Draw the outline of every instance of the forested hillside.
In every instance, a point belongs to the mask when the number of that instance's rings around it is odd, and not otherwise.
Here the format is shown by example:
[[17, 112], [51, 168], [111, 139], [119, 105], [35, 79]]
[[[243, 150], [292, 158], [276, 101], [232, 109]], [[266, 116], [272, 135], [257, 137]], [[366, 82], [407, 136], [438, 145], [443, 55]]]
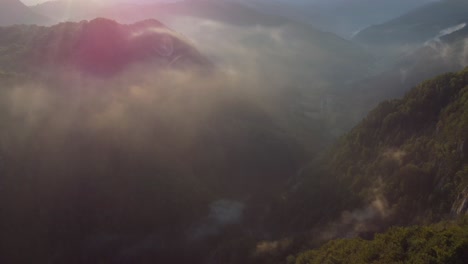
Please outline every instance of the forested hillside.
[[[307, 166], [277, 204], [281, 227], [289, 226], [293, 229], [330, 221], [330, 216], [339, 217], [342, 211], [371, 207], [373, 216], [367, 219], [369, 224], [378, 219], [377, 227], [393, 224], [407, 224], [437, 221], [454, 214], [461, 215], [467, 211], [468, 160], [468, 69], [458, 73], [449, 73], [422, 83], [410, 91], [401, 99], [382, 102], [358, 125], [343, 137], [339, 141], [326, 155]], [[357, 233], [370, 231], [365, 228]], [[316, 208], [327, 208], [320, 211]]]
[[[256, 242], [252, 237], [220, 246], [225, 254], [218, 253], [216, 261], [223, 263], [241, 263], [239, 258], [229, 255], [227, 248], [242, 248], [243, 263], [284, 263], [287, 257], [310, 248], [315, 248], [334, 238], [357, 237], [369, 239], [393, 226], [425, 225], [448, 219], [463, 217], [468, 211], [468, 69], [457, 73], [448, 73], [422, 83], [414, 88], [401, 99], [382, 102], [358, 125], [340, 139], [335, 146], [300, 171], [295, 180], [289, 182], [288, 189], [279, 195], [266, 214], [256, 212], [260, 217], [255, 228], [269, 234]], [[332, 241], [322, 249], [300, 255], [296, 263], [391, 263], [398, 260], [412, 264], [417, 259], [422, 259], [423, 263], [458, 263], [466, 250], [466, 221], [461, 227], [451, 226], [446, 232], [437, 226], [394, 229], [385, 235], [378, 236], [374, 242], [367, 242], [361, 239]], [[432, 249], [431, 245], [439, 242], [448, 244], [434, 257], [436, 262], [427, 262], [423, 256]], [[429, 244], [421, 248], [412, 244], [410, 250], [404, 243], [424, 243], [419, 239], [426, 239]], [[395, 244], [395, 248], [382, 251], [382, 243]], [[448, 236], [455, 234], [453, 244]], [[383, 255], [374, 255], [381, 251]], [[296, 261], [292, 256], [289, 261]]]
[[466, 218], [457, 222], [443, 222], [435, 225], [392, 228], [383, 234], [378, 234], [371, 240], [365, 240], [360, 238], [332, 240], [316, 250], [305, 251], [296, 257], [292, 256], [288, 258], [287, 263], [304, 264], [342, 264], [346, 263], [353, 264], [386, 263], [419, 263], [424, 264], [428, 263], [441, 264], [464, 264], [468, 258], [468, 222]]
[[[395, 223], [406, 224], [414, 222], [437, 220], [455, 212], [451, 209], [462, 199], [466, 199], [466, 190], [468, 183], [468, 69], [458, 73], [450, 73], [422, 83], [406, 94], [403, 99], [383, 102], [365, 118], [363, 122], [345, 136], [333, 151], [329, 167], [337, 180], [365, 200], [371, 199], [376, 189], [386, 200]], [[460, 209], [457, 213], [462, 214], [467, 209]]]

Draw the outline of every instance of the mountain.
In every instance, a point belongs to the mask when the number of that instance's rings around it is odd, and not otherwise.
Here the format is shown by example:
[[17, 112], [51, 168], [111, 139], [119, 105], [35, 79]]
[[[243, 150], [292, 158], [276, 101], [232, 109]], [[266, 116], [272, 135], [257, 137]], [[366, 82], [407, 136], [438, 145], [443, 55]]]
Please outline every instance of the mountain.
[[284, 217], [283, 228], [289, 220], [292, 227], [316, 225], [318, 220], [324, 219], [326, 223], [332, 221], [326, 216], [333, 213], [338, 219], [344, 211], [350, 212], [344, 228], [333, 231], [342, 236], [360, 234], [364, 235], [370, 230], [379, 231], [382, 226], [415, 224], [438, 221], [448, 217], [467, 213], [467, 184], [468, 154], [466, 146], [468, 131], [468, 68], [458, 73], [448, 73], [421, 83], [409, 91], [403, 98], [382, 102], [374, 109], [355, 127], [341, 138], [327, 153], [304, 169], [289, 192], [289, 203], [280, 202], [288, 208], [287, 214], [301, 207], [313, 208], [322, 205], [327, 208], [327, 214], [318, 214], [306, 209], [300, 210], [308, 216], [297, 215], [294, 219]]
[[[172, 66], [193, 64], [204, 65], [210, 64], [199, 52], [182, 37], [166, 27], [157, 20], [147, 20], [129, 25], [123, 25], [111, 20], [103, 19], [95, 19], [90, 21], [84, 21], [77, 23], [68, 22], [49, 27], [27, 26], [20, 26], [0, 28], [0, 44], [3, 48], [0, 52], [0, 63], [4, 71], [23, 71], [28, 68], [33, 71], [42, 70], [49, 67], [66, 69], [70, 68], [97, 75], [109, 75], [116, 74], [134, 64], [146, 62], [157, 63], [163, 66]], [[20, 30], [23, 34], [17, 34]]]
[[468, 19], [467, 13], [468, 11], [468, 3], [463, 0], [444, 0], [431, 3], [409, 12], [399, 17], [378, 25], [371, 26], [359, 32], [354, 38], [354, 40], [375, 49], [389, 49], [394, 51], [403, 52], [411, 48], [417, 47], [432, 39], [451, 32], [458, 29], [467, 23]]
[[[358, 125], [338, 141], [334, 147], [301, 169], [297, 175], [288, 182], [283, 192], [279, 192], [267, 209], [259, 210], [250, 224], [252, 233], [219, 244], [213, 250], [212, 263], [322, 263], [331, 259], [338, 263], [369, 263], [369, 259], [380, 260], [385, 263], [394, 261], [394, 252], [399, 252], [398, 259], [414, 260], [424, 257], [437, 259], [436, 263], [458, 263], [466, 257], [466, 222], [462, 218], [468, 214], [468, 106], [468, 68], [458, 73], [448, 73], [426, 81], [415, 87], [402, 98], [383, 102], [377, 107]], [[422, 245], [446, 245], [438, 251], [445, 254], [426, 255], [433, 248]], [[443, 223], [425, 226], [449, 219], [461, 219], [459, 223]], [[395, 243], [395, 247], [388, 248], [388, 243]], [[316, 250], [304, 251], [305, 247]], [[393, 226], [402, 227], [388, 229]], [[233, 250], [239, 254], [232, 254]]]
[[[115, 20], [121, 23], [131, 23], [149, 18], [156, 18], [166, 24], [199, 43], [199, 48], [211, 47], [213, 43], [205, 43], [211, 39], [224, 39], [226, 34], [243, 45], [257, 48], [261, 45], [267, 45], [266, 51], [274, 48], [279, 44], [294, 47], [299, 55], [295, 60], [296, 65], [307, 65], [307, 71], [315, 76], [321, 75], [326, 76], [328, 80], [332, 81], [348, 79], [354, 79], [363, 74], [367, 70], [368, 62], [373, 59], [368, 53], [353, 43], [330, 33], [323, 32], [312, 27], [277, 15], [268, 14], [238, 3], [219, 1], [178, 1], [173, 3], [139, 4], [128, 3], [109, 5], [99, 8], [92, 9], [88, 14], [73, 11], [69, 16], [71, 21], [77, 21], [94, 17], [103, 17]], [[199, 27], [194, 24], [199, 24], [203, 26], [210, 25], [209, 21], [219, 23], [225, 30], [210, 38], [203, 37], [199, 32]], [[48, 15], [65, 13], [50, 6], [59, 4], [63, 5], [62, 0], [38, 5], [34, 9]], [[258, 30], [263, 33], [247, 38], [242, 35], [250, 32], [253, 27], [262, 27]], [[240, 34], [232, 31], [240, 31], [236, 27], [243, 29], [250, 28]], [[224, 46], [219, 46], [217, 52], [222, 54]], [[296, 71], [304, 75], [305, 67]], [[331, 76], [330, 71], [338, 73]], [[314, 49], [313, 53], [306, 52]], [[266, 34], [269, 39], [264, 38]]]
[[[368, 114], [366, 118], [338, 141], [336, 145], [301, 170], [271, 205], [268, 211], [258, 223], [258, 229], [276, 230], [275, 235], [256, 243], [242, 254], [253, 256], [250, 263], [284, 263], [288, 257], [288, 263], [322, 263], [332, 259], [337, 263], [369, 263], [369, 258], [385, 263], [392, 262], [392, 254], [379, 254], [383, 252], [400, 252], [398, 259], [419, 259], [431, 248], [419, 247], [409, 250], [414, 244], [407, 242], [422, 239], [427, 243], [444, 243], [448, 223], [425, 227], [425, 225], [449, 219], [463, 219], [468, 213], [468, 78], [468, 68], [458, 73], [447, 73], [417, 85], [402, 98], [383, 102]], [[438, 258], [440, 263], [447, 263], [445, 257], [456, 262], [466, 257], [466, 236], [462, 235], [447, 241], [447, 248], [440, 249], [448, 254], [433, 256]], [[466, 232], [466, 221], [452, 226], [451, 233]], [[237, 263], [226, 253], [219, 253], [219, 260], [224, 263]], [[387, 248], [392, 241], [403, 247]], [[393, 226], [414, 226], [418, 227], [388, 229]], [[238, 243], [252, 243], [246, 238]], [[317, 248], [305, 253], [304, 248]]]
[[406, 94], [403, 99], [383, 102], [375, 109], [356, 127], [341, 140], [333, 151], [330, 166], [333, 175], [360, 197], [368, 201], [375, 198], [374, 189], [385, 199], [389, 212], [388, 219], [392, 219], [393, 223], [404, 224], [439, 220], [452, 215], [462, 215], [467, 212], [466, 201], [468, 158], [466, 145], [468, 132], [468, 69], [458, 73], [448, 73], [420, 84]]
[[[196, 43], [197, 47], [217, 65], [221, 68], [235, 68], [245, 70], [245, 76], [275, 71], [278, 78], [277, 83], [282, 83], [284, 93], [281, 97], [284, 104], [290, 105], [290, 119], [300, 119], [304, 125], [321, 123], [322, 134], [328, 134], [332, 139], [347, 129], [336, 117], [337, 113], [335, 105], [336, 99], [341, 90], [346, 88], [350, 82], [366, 77], [374, 59], [372, 55], [358, 45], [334, 34], [318, 30], [312, 26], [273, 14], [265, 13], [251, 7], [237, 3], [218, 1], [181, 1], [182, 2], [146, 5], [127, 4], [114, 6], [98, 10], [96, 15], [111, 18], [121, 22], [130, 23], [146, 17], [156, 17]], [[331, 140], [323, 140], [325, 144]]]
[[48, 24], [52, 22], [51, 20], [44, 16], [37, 14], [25, 5], [19, 0], [2, 0], [0, 3], [0, 26], [5, 26], [17, 24]]
[[[331, 33], [320, 31], [311, 26], [277, 15], [265, 13], [244, 5], [237, 3], [218, 1], [181, 1], [181, 2], [147, 5], [121, 5], [99, 10], [99, 16], [109, 17], [119, 21], [133, 21], [138, 20], [142, 17], [158, 17], [166, 24], [176, 29], [196, 42], [201, 50], [206, 53], [218, 58], [229, 57], [225, 49], [230, 48], [232, 43], [238, 43], [237, 46], [242, 46], [246, 52], [251, 52], [259, 56], [264, 53], [271, 53], [265, 57], [282, 60], [282, 65], [288, 68], [295, 81], [293, 86], [298, 86], [303, 91], [315, 91], [314, 87], [323, 84], [330, 86], [338, 86], [350, 80], [358, 79], [367, 73], [369, 64], [374, 60], [369, 53], [354, 43]], [[199, 34], [202, 26], [206, 34]], [[235, 54], [240, 59], [246, 54]], [[242, 59], [240, 63], [248, 64], [246, 60]], [[261, 61], [260, 63], [271, 63]]]
[[[465, 216], [468, 202], [468, 70], [448, 74], [420, 83], [424, 79], [448, 70], [457, 70], [467, 64], [467, 28], [459, 25], [433, 37], [388, 64], [380, 66], [368, 52], [352, 42], [297, 21], [237, 3], [218, 1], [196, 1], [142, 5], [131, 3], [89, 8], [77, 0], [73, 12], [67, 14], [63, 2], [50, 3], [42, 10], [73, 21], [96, 16], [104, 18], [62, 23], [51, 27], [18, 25], [0, 28], [0, 226], [0, 263], [189, 263], [258, 264], [326, 262], [329, 251], [340, 262], [394, 261], [394, 257], [409, 260], [414, 256], [438, 255], [441, 262], [450, 262], [454, 257], [464, 257], [466, 224], [444, 224], [422, 228], [400, 228], [375, 236], [393, 226], [423, 225]], [[402, 99], [382, 102], [355, 127], [356, 122], [376, 101], [405, 94]], [[325, 149], [339, 132], [332, 129], [355, 126], [329, 148]], [[348, 240], [326, 241], [348, 237], [362, 237]]]
[[332, 32], [346, 38], [352, 37], [356, 32], [372, 25], [379, 24], [399, 16], [413, 9], [434, 1], [428, 0], [404, 0], [394, 1], [380, 0], [376, 1], [368, 0], [360, 0], [344, 1], [340, 0], [332, 1], [282, 1], [258, 0], [254, 1], [244, 0], [238, 0], [237, 2], [247, 5], [260, 11], [274, 14], [286, 17], [293, 20], [309, 24], [324, 31]]
[[353, 113], [353, 118], [356, 122], [381, 101], [390, 98], [397, 98], [402, 96], [414, 86], [422, 81], [445, 72], [458, 71], [468, 66], [468, 48], [467, 44], [468, 36], [468, 28], [462, 28], [452, 32], [447, 32], [447, 34], [430, 40], [414, 50], [394, 59], [390, 66], [383, 66], [380, 70], [376, 67], [376, 72], [370, 76], [357, 81], [353, 83], [344, 91], [340, 100], [347, 114]]
[[0, 130], [0, 214], [0, 263], [63, 263], [155, 263], [201, 263], [209, 257], [216, 244], [249, 232], [243, 226], [250, 216], [284, 185], [304, 160], [307, 144], [297, 136], [305, 131], [286, 123], [287, 106], [263, 91], [274, 88], [276, 84], [267, 78], [255, 78], [253, 84], [248, 81], [249, 76], [220, 72], [188, 41], [156, 20], [146, 20], [131, 24], [120, 24], [112, 20], [100, 18], [89, 21], [63, 23], [50, 27], [20, 25], [0, 28], [0, 121], [3, 125]]

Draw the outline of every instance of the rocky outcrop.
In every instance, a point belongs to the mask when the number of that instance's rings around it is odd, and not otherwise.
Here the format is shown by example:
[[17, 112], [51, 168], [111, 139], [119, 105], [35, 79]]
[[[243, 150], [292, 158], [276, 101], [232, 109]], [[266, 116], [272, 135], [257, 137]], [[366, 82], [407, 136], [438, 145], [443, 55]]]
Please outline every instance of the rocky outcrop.
[[459, 216], [468, 214], [468, 188], [467, 186], [457, 197], [457, 198], [453, 204], [452, 208], [452, 212], [451, 210], [453, 216]]

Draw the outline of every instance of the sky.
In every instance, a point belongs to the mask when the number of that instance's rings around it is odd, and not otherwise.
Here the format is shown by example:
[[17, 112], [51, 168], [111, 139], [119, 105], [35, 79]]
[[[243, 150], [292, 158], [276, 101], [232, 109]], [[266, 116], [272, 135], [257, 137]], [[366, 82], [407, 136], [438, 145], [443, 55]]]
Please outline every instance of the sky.
[[27, 5], [33, 5], [38, 4], [49, 1], [50, 0], [19, 0], [22, 2]]
[[[49, 1], [55, 1], [53, 0], [19, 0], [22, 1], [24, 4], [29, 5], [33, 5]], [[137, 1], [125, 0], [96, 0], [94, 1], [111, 2], [135, 2]], [[154, 2], [163, 1], [165, 0], [141, 0], [138, 2]], [[82, 0], [74, 0], [77, 1], [84, 1]]]
[[[175, 1], [173, 0], [95, 0], [93, 1], [100, 2], [158, 2], [171, 1]], [[25, 4], [30, 6], [38, 4], [45, 2], [52, 1], [56, 1], [54, 0], [19, 0]], [[76, 1], [84, 1], [82, 0], [73, 0]]]
[[[50, 0], [19, 0], [22, 1], [24, 4], [29, 5], [34, 5], [49, 1], [52, 1]], [[115, 2], [119, 2], [119, 1], [121, 2], [122, 0], [101, 0], [99, 1]], [[75, 0], [78, 1], [83, 1], [81, 0]]]
[[[305, 3], [310, 2], [308, 3], [315, 2], [319, 2], [319, 3], [323, 2], [325, 3], [330, 2], [334, 2], [334, 3], [338, 2], [343, 2], [345, 3], [349, 1], [350, 0], [289, 0], [285, 2], [301, 2]], [[33, 5], [38, 4], [44, 2], [51, 1], [49, 0], [20, 0], [27, 5]], [[430, 2], [435, 0], [421, 0], [419, 1], [423, 3], [426, 2]], [[115, 2], [122, 1], [124, 0], [102, 0], [111, 2], [113, 1]], [[159, 0], [147, 0], [149, 3], [149, 1], [153, 1], [155, 2]], [[284, 2], [286, 0], [274, 0], [277, 1], [282, 1]], [[367, 1], [365, 0], [356, 0], [359, 1]], [[390, 0], [383, 0], [386, 1], [392, 1]], [[81, 0], [76, 0], [79, 1]]]
[[48, 1], [46, 0], [21, 0], [24, 4], [29, 5], [39, 4], [40, 3]]

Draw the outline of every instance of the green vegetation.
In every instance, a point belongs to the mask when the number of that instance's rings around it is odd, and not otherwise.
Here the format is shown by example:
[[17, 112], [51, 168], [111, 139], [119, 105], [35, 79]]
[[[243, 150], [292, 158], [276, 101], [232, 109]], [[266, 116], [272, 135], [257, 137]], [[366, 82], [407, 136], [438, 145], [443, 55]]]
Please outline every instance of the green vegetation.
[[340, 139], [330, 151], [303, 169], [296, 179], [274, 203], [270, 219], [272, 229], [288, 232], [303, 232], [313, 227], [319, 227], [341, 217], [342, 212], [356, 210], [365, 210], [370, 206], [381, 206], [377, 219], [371, 219], [379, 222], [371, 232], [375, 232], [392, 225], [406, 225], [428, 223], [440, 221], [451, 215], [463, 214], [466, 210], [462, 203], [467, 199], [468, 171], [468, 69], [458, 73], [449, 73], [423, 83], [411, 90], [403, 99], [383, 102], [375, 109], [356, 127]]
[[440, 264], [464, 264], [468, 258], [468, 218], [455, 223], [447, 222], [427, 226], [399, 227], [395, 227], [382, 234], [376, 234], [373, 240], [366, 240], [359, 238], [334, 240], [327, 243], [319, 249], [307, 251], [300, 254], [296, 257], [290, 256], [287, 263], [304, 264], [335, 264], [348, 263], [352, 264], [387, 263]]
[[[342, 137], [330, 151], [303, 168], [296, 178], [271, 206], [270, 211], [254, 224], [256, 230], [273, 230], [274, 238], [264, 242], [257, 237], [219, 245], [217, 263], [240, 263], [232, 255], [233, 248], [238, 248], [249, 243], [251, 248], [244, 249], [238, 254], [251, 257], [241, 263], [284, 263], [287, 257], [289, 263], [303, 264], [320, 263], [462, 263], [468, 249], [468, 230], [467, 219], [454, 223], [445, 222], [434, 225], [428, 225], [448, 218], [466, 214], [466, 205], [468, 182], [468, 69], [457, 73], [449, 73], [424, 82], [413, 89], [402, 99], [383, 102], [349, 133]], [[384, 235], [376, 235], [374, 240], [364, 240], [389, 229]], [[357, 237], [353, 239], [326, 240], [341, 237]], [[304, 252], [308, 248], [317, 248], [325, 243], [320, 249]], [[263, 216], [257, 211], [255, 215]], [[262, 254], [258, 253], [260, 247]]]
[[[304, 168], [296, 180], [277, 199], [263, 224], [278, 234], [276, 241], [288, 236], [292, 242], [266, 257], [274, 258], [264, 263], [281, 263], [288, 255], [302, 251], [306, 248], [316, 248], [329, 239], [350, 236], [368, 238], [393, 226], [424, 225], [467, 214], [468, 186], [468, 69], [457, 73], [448, 73], [422, 83], [409, 92], [402, 99], [383, 102], [366, 117], [358, 126], [342, 137], [330, 151]], [[336, 262], [328, 258], [326, 263], [371, 263], [366, 258], [371, 256], [364, 252], [353, 259], [345, 257], [355, 251], [361, 252], [363, 247], [377, 247], [383, 238], [379, 237], [375, 242], [367, 242], [362, 239], [332, 241], [319, 251], [312, 251], [298, 257], [298, 263], [321, 263], [326, 250], [333, 250], [333, 256], [338, 258]], [[438, 232], [440, 224], [436, 226], [393, 229], [388, 235], [401, 235], [409, 232], [417, 238], [418, 232]], [[419, 263], [412, 260], [421, 259], [423, 263], [443, 263], [445, 259], [438, 255], [441, 262], [431, 262], [419, 255], [411, 254], [406, 261], [410, 263]], [[376, 263], [396, 263], [384, 256], [374, 259]], [[466, 221], [462, 227], [451, 226], [446, 232], [454, 232], [463, 227], [466, 237]], [[340, 254], [345, 260], [350, 262], [340, 262]]]
[[449, 73], [423, 83], [409, 92], [403, 99], [383, 102], [365, 118], [363, 122], [342, 138], [339, 144], [333, 149], [328, 166], [331, 173], [342, 185], [349, 186], [352, 192], [365, 201], [372, 200], [376, 189], [385, 197], [393, 208], [398, 223], [405, 224], [413, 222], [438, 220], [450, 213], [451, 208], [457, 197], [468, 185], [468, 157], [467, 153], [468, 131], [468, 69], [458, 73]]

